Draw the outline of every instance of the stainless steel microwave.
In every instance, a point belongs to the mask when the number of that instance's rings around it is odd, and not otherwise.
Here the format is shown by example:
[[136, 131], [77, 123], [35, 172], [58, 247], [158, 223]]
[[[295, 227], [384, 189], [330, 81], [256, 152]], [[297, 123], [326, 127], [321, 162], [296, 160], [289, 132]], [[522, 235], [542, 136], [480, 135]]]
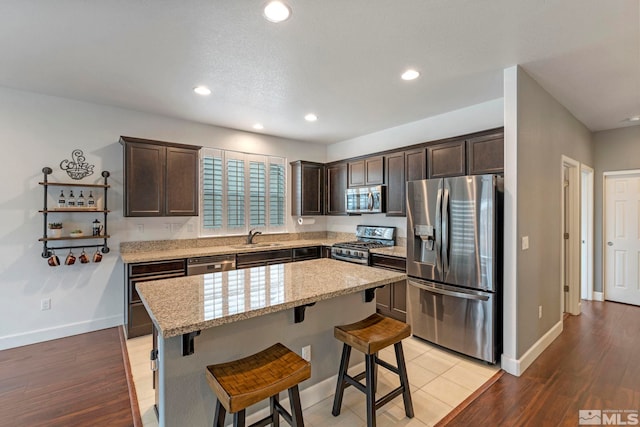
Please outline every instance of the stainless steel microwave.
[[345, 195], [346, 213], [381, 213], [385, 211], [384, 194], [384, 186], [378, 185], [380, 186], [350, 188], [345, 190]]

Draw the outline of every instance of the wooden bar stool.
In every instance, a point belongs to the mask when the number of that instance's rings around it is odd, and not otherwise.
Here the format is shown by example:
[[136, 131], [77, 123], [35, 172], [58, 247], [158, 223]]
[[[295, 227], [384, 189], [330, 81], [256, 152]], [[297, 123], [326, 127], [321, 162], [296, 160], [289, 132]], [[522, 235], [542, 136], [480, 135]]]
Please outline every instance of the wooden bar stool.
[[[265, 426], [269, 424], [279, 427], [279, 414], [293, 427], [304, 427], [298, 384], [309, 378], [311, 374], [311, 364], [278, 342], [269, 348], [250, 356], [230, 362], [207, 366], [206, 371], [207, 381], [217, 397], [213, 427], [224, 427], [225, 418], [227, 411], [234, 414], [234, 427], [245, 427], [245, 412], [246, 408], [268, 397], [270, 398], [270, 415], [254, 423], [250, 427]], [[282, 407], [279, 402], [279, 393], [287, 389], [291, 406], [291, 414]]]
[[[413, 408], [401, 341], [411, 335], [411, 327], [404, 323], [381, 315], [376, 313], [361, 321], [347, 325], [335, 326], [333, 336], [344, 343], [343, 348], [332, 414], [337, 417], [340, 413], [344, 391], [348, 386], [353, 386], [366, 394], [367, 427], [376, 427], [375, 411], [399, 395], [403, 395], [406, 416], [410, 418], [414, 416]], [[381, 366], [397, 374], [400, 380], [400, 386], [379, 399], [375, 400], [376, 384], [376, 366]], [[352, 347], [365, 354], [365, 371], [353, 377], [347, 374], [350, 355]], [[397, 366], [393, 366], [377, 357], [377, 352], [393, 344], [394, 344]], [[359, 381], [366, 376], [366, 386]]]

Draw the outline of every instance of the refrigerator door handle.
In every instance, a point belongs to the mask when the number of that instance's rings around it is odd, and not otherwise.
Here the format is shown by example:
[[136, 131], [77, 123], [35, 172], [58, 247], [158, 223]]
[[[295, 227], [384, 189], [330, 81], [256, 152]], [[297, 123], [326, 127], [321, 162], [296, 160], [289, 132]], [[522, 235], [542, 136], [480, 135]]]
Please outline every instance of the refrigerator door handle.
[[409, 279], [408, 283], [413, 286], [420, 289], [426, 290], [426, 291], [443, 295], [448, 296], [456, 297], [466, 299], [484, 301], [488, 301], [489, 297], [487, 296], [471, 294], [463, 292], [459, 292], [441, 289], [424, 285], [418, 282], [413, 281]]
[[442, 261], [441, 257], [442, 239], [441, 209], [442, 201], [442, 188], [439, 188], [437, 192], [436, 207], [435, 223], [436, 225], [435, 236], [436, 266], [437, 270], [442, 271]]
[[443, 197], [442, 220], [442, 243], [443, 273], [449, 272], [449, 189], [445, 187]]

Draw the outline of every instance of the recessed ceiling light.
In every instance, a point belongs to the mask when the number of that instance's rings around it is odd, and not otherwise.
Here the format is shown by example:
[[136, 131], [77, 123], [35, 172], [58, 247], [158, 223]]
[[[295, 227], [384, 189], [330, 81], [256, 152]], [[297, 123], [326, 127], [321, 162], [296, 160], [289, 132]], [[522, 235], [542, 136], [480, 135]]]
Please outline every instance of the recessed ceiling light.
[[264, 127], [261, 123], [257, 123], [253, 125], [253, 129], [260, 130], [264, 129]]
[[635, 122], [640, 121], [640, 116], [633, 116], [626, 119], [626, 120], [630, 122]]
[[205, 86], [198, 86], [193, 88], [193, 91], [198, 94], [204, 96], [210, 95], [211, 94], [211, 90]]
[[291, 11], [289, 7], [284, 3], [280, 1], [271, 1], [265, 6], [264, 11], [264, 15], [267, 20], [271, 22], [277, 23], [282, 22], [286, 20], [290, 17]]
[[314, 114], [312, 113], [308, 113], [310, 114], [305, 115], [305, 117], [304, 117], [306, 121], [313, 122], [317, 121], [318, 117]]
[[407, 69], [401, 76], [401, 78], [406, 81], [413, 80], [420, 76], [420, 73], [417, 71], [413, 69]]

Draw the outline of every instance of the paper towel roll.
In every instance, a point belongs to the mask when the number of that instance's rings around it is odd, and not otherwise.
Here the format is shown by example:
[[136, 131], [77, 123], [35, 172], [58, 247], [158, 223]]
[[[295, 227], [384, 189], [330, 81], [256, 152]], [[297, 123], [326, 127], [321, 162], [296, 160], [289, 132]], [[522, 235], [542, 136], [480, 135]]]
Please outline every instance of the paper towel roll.
[[307, 218], [299, 217], [297, 221], [299, 225], [308, 225], [315, 224], [315, 219], [313, 218]]

